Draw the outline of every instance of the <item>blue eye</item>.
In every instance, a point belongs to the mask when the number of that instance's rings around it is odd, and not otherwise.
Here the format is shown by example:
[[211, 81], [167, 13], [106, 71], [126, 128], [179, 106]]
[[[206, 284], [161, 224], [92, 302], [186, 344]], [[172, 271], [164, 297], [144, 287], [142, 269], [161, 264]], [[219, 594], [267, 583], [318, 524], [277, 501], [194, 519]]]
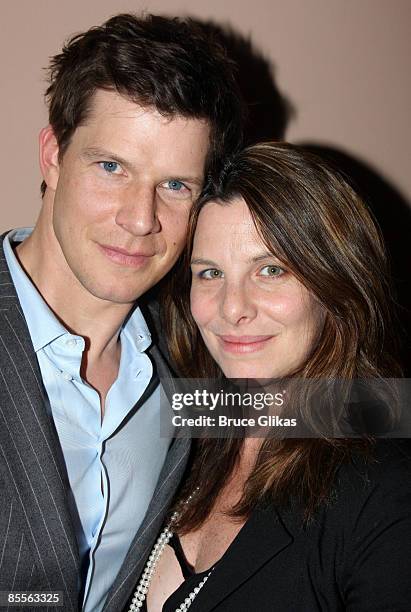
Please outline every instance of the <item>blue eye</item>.
[[171, 180], [167, 182], [168, 187], [172, 190], [175, 191], [179, 191], [186, 186], [181, 181], [175, 180]]
[[192, 189], [183, 182], [177, 179], [169, 179], [159, 184], [157, 188], [159, 193], [163, 199], [170, 201], [181, 200], [192, 200], [193, 196]]
[[117, 162], [109, 161], [102, 161], [104, 162], [100, 162], [100, 166], [108, 173], [112, 173], [110, 174], [116, 173], [120, 167], [118, 163]]
[[221, 278], [223, 277], [223, 273], [221, 270], [215, 269], [209, 269], [199, 272], [198, 276], [203, 279], [210, 280]]
[[270, 277], [277, 277], [283, 274], [284, 270], [279, 266], [275, 265], [269, 265], [262, 267], [259, 273], [261, 276]]

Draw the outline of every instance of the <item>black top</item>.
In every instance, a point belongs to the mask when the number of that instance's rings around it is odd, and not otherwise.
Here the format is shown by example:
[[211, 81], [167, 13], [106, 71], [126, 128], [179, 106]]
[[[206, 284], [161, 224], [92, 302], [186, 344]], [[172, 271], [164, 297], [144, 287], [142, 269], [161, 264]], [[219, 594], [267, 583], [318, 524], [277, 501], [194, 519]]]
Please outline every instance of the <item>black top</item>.
[[187, 560], [184, 552], [179, 538], [177, 534], [173, 533], [173, 534], [168, 544], [173, 548], [174, 552], [183, 574], [184, 579], [187, 579], [194, 575], [195, 575], [194, 568]]
[[[210, 569], [203, 571], [205, 572], [195, 573], [192, 565], [187, 560], [179, 539], [178, 535], [173, 533], [171, 538], [169, 544], [173, 549], [177, 560], [180, 566], [185, 581], [184, 586], [193, 585], [189, 588], [188, 593], [195, 588], [208, 573], [209, 573]], [[168, 603], [170, 598], [164, 603], [163, 612], [175, 612], [176, 606]], [[143, 606], [141, 609], [142, 612], [147, 612], [147, 604], [145, 600]], [[172, 595], [174, 600], [174, 596], [178, 596], [179, 588]], [[180, 605], [184, 600], [186, 596], [183, 597], [178, 605]]]
[[[390, 440], [377, 442], [373, 460], [366, 462], [360, 457], [341, 467], [338, 472], [331, 501], [320, 509], [308, 525], [303, 525], [301, 509], [296, 505], [286, 510], [280, 510], [269, 504], [255, 510], [221, 559], [205, 585], [190, 607], [190, 612], [343, 612], [410, 612], [411, 608], [411, 456], [410, 441]], [[198, 583], [200, 575], [190, 577], [167, 599], [162, 612], [174, 612]]]

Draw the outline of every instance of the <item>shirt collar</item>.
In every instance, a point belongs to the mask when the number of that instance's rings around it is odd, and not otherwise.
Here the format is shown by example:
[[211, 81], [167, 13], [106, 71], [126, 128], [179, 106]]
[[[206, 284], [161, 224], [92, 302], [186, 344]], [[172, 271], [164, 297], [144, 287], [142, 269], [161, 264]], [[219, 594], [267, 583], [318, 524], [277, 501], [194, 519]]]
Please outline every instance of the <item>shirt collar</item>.
[[[60, 322], [44, 300], [22, 268], [11, 246], [11, 242], [21, 242], [31, 234], [33, 228], [21, 228], [10, 231], [4, 238], [3, 245], [5, 256], [9, 269], [29, 330], [35, 352], [37, 352], [58, 338], [68, 332], [64, 325]], [[139, 307], [135, 307], [123, 324], [120, 334], [125, 336], [127, 340], [140, 352], [144, 352], [151, 344], [151, 336], [141, 311]]]
[[33, 228], [23, 228], [10, 231], [4, 238], [3, 245], [5, 256], [9, 269], [29, 330], [35, 352], [41, 350], [42, 348], [67, 332], [65, 328], [53, 313], [22, 268], [15, 254], [11, 245], [12, 242], [20, 242], [27, 238], [31, 233]]
[[121, 334], [123, 334], [139, 352], [143, 352], [151, 345], [151, 335], [148, 328], [140, 308], [136, 306], [124, 323], [122, 327]]

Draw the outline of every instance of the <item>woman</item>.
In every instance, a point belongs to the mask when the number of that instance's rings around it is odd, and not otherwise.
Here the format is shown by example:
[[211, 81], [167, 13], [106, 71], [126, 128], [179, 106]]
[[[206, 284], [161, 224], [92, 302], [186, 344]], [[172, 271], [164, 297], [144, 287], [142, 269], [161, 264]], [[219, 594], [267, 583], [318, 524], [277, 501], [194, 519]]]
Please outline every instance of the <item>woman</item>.
[[[182, 266], [165, 310], [171, 353], [184, 377], [336, 379], [380, 378], [400, 375], [393, 354], [391, 300], [386, 259], [381, 239], [368, 210], [344, 179], [319, 160], [293, 145], [268, 143], [252, 146], [239, 155], [227, 169], [216, 192], [205, 197], [195, 206], [189, 229], [186, 266]], [[411, 609], [411, 572], [408, 561], [411, 548], [411, 464], [407, 445], [403, 442], [321, 438], [284, 440], [266, 438], [200, 440], [193, 444], [191, 467], [181, 491], [170, 523], [159, 539], [137, 589], [131, 610], [147, 608], [149, 612], [184, 610], [248, 611], [379, 610], [400, 612]], [[308, 424], [316, 419], [302, 407], [301, 414]]]

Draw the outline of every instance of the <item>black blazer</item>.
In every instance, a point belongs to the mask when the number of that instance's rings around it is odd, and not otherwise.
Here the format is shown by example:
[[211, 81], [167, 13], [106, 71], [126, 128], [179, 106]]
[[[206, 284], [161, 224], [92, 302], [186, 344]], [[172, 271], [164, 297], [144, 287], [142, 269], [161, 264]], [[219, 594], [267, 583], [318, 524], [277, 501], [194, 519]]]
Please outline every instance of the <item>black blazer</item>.
[[[352, 612], [409, 612], [411, 608], [411, 456], [409, 441], [394, 440], [378, 442], [374, 461], [366, 466], [361, 459], [340, 469], [336, 481], [333, 498], [327, 506], [318, 511], [313, 521], [307, 527], [302, 527], [301, 512], [296, 508], [279, 512], [271, 505], [261, 507], [254, 512], [215, 568], [204, 586], [190, 607], [190, 612], [292, 612], [337, 611], [348, 610]], [[194, 575], [169, 598], [163, 608], [164, 612], [175, 611], [199, 581]]]
[[[80, 574], [78, 550], [69, 503], [70, 491], [64, 460], [52, 419], [48, 416], [46, 394], [29, 333], [3, 253], [3, 236], [0, 236], [0, 507], [0, 590], [62, 591], [64, 599], [63, 607], [35, 607], [37, 611], [77, 611], [79, 607]], [[153, 497], [143, 522], [133, 542], [105, 603], [104, 612], [118, 612], [126, 603], [142, 570], [143, 563], [161, 526], [166, 511], [183, 474], [189, 451], [189, 440], [175, 439], [171, 445]], [[148, 352], [152, 359], [166, 391], [170, 393], [175, 391], [168, 367], [157, 346], [153, 345]], [[27, 612], [28, 606], [11, 609]]]

